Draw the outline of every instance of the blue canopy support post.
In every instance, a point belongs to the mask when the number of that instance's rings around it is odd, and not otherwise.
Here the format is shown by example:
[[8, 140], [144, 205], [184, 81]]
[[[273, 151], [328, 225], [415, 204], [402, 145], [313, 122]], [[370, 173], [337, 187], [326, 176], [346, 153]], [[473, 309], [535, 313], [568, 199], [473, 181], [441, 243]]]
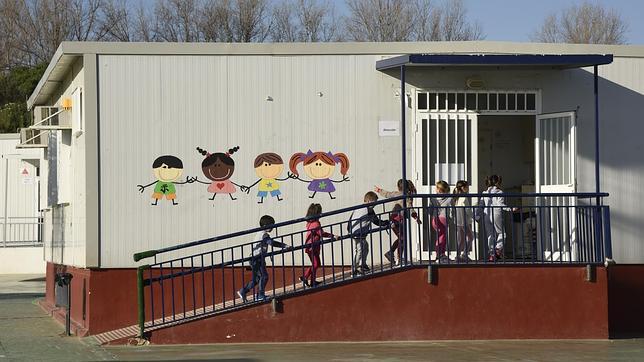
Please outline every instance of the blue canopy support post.
[[[601, 202], [601, 197], [596, 197], [596, 206], [597, 210], [596, 215], [595, 224], [597, 255], [601, 255], [602, 250], [604, 254], [605, 261], [612, 261], [612, 248], [610, 234], [610, 221], [606, 219], [609, 217], [609, 212], [604, 212]], [[595, 179], [596, 193], [599, 193], [601, 188], [600, 183], [600, 127], [598, 81], [598, 65], [594, 65], [593, 70], [594, 91], [595, 113]], [[603, 249], [599, 242], [600, 240], [603, 241]], [[602, 234], [602, 229], [605, 232]]]
[[[596, 193], [600, 193], [600, 165], [599, 167], [600, 151], [599, 134], [600, 130], [599, 123], [599, 108], [598, 85], [598, 65], [594, 65], [594, 91], [595, 113], [595, 175]], [[597, 200], [599, 203], [599, 198]]]
[[411, 235], [407, 232], [411, 230], [410, 220], [410, 213], [407, 207], [407, 201], [406, 197], [408, 192], [407, 186], [406, 169], [406, 82], [405, 78], [406, 72], [406, 67], [404, 64], [400, 66], [400, 91], [401, 113], [401, 129], [402, 173], [403, 187], [402, 191], [403, 195], [403, 208], [404, 216], [403, 231], [402, 235], [404, 235], [406, 239], [404, 241], [406, 245], [404, 247], [405, 260], [411, 264], [412, 260], [411, 253], [411, 245], [412, 247]]

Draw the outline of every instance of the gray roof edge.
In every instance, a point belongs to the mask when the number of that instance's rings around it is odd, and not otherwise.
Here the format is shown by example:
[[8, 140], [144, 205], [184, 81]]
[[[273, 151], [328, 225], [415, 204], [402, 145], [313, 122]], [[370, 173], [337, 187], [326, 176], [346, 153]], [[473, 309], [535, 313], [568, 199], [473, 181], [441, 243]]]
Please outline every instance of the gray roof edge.
[[65, 54], [90, 54], [169, 55], [325, 55], [358, 54], [389, 55], [407, 53], [498, 53], [507, 54], [520, 53], [543, 54], [578, 53], [613, 54], [619, 57], [644, 57], [644, 45], [606, 45], [584, 44], [534, 43], [488, 41], [460, 41], [458, 42], [348, 42], [324, 43], [169, 43], [165, 42], [151, 43], [129, 42], [62, 42], [61, 46]]
[[59, 46], [54, 54], [43, 75], [39, 81], [36, 87], [30, 96], [27, 101], [27, 108], [30, 109], [33, 107], [37, 97], [43, 87], [48, 80], [51, 73], [56, 66], [57, 66], [58, 62], [63, 55], [64, 51], [65, 41], [59, 45]]
[[81, 56], [85, 54], [116, 55], [265, 55], [269, 56], [292, 55], [376, 55], [389, 56], [410, 53], [441, 53], [450, 54], [465, 53], [530, 54], [577, 54], [581, 53], [612, 54], [616, 57], [644, 57], [644, 45], [605, 45], [583, 44], [533, 43], [488, 41], [424, 42], [349, 42], [325, 43], [170, 43], [164, 42], [152, 43], [130, 42], [79, 42], [65, 41], [59, 45], [43, 76], [27, 101], [27, 106], [30, 110], [35, 104], [39, 94], [49, 78], [51, 73], [58, 65], [59, 60], [65, 55], [74, 56]]

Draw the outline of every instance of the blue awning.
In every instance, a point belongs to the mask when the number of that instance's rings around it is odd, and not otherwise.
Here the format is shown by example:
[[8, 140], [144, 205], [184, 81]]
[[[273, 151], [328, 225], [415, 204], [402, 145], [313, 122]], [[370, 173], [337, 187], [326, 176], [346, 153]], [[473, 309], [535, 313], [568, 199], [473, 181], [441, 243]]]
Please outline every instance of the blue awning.
[[613, 54], [567, 54], [563, 55], [541, 54], [431, 54], [407, 54], [377, 61], [376, 64], [376, 69], [380, 71], [399, 67], [403, 65], [409, 66], [450, 67], [470, 67], [539, 68], [564, 69], [586, 67], [613, 63]]

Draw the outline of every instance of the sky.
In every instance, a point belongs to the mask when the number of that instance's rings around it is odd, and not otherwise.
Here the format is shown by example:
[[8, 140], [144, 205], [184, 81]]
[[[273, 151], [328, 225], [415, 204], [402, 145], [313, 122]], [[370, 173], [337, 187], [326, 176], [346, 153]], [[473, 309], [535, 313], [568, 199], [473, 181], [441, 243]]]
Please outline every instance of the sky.
[[[485, 40], [498, 41], [530, 41], [530, 34], [536, 30], [546, 16], [553, 12], [559, 11], [574, 4], [581, 4], [583, 0], [464, 0], [468, 13], [468, 18], [480, 22], [485, 36]], [[592, 2], [601, 4], [607, 8], [612, 8], [622, 15], [628, 26], [626, 37], [627, 44], [644, 44], [644, 0], [593, 0]], [[339, 12], [347, 11], [343, 0], [334, 0]]]

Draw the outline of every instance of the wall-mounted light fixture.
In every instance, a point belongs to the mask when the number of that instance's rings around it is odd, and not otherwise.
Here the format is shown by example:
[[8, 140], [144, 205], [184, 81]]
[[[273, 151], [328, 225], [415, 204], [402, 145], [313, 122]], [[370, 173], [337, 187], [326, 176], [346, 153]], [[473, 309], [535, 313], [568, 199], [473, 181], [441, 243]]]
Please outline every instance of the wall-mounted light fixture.
[[468, 77], [466, 80], [466, 84], [467, 88], [475, 90], [483, 89], [485, 86], [485, 82], [478, 76], [471, 76], [473, 77]]
[[318, 97], [322, 97], [325, 95], [321, 92], [318, 92], [317, 95]]
[[272, 96], [268, 95], [270, 96], [267, 96], [265, 100], [268, 101], [272, 102], [274, 100]]
[[63, 98], [61, 101], [61, 107], [66, 110], [70, 110], [72, 107], [72, 100], [69, 98]]

